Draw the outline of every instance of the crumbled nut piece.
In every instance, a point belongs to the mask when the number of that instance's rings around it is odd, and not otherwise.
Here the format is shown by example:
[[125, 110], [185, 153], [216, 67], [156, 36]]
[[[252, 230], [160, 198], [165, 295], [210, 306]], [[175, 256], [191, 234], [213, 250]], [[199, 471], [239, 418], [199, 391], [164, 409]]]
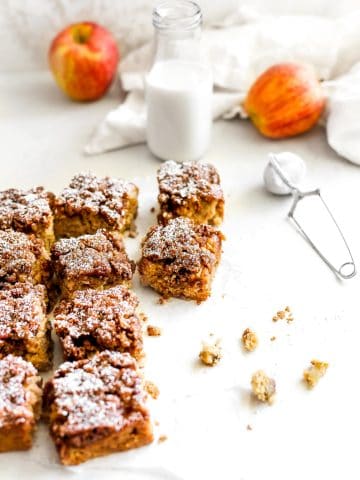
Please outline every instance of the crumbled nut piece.
[[220, 360], [222, 356], [222, 352], [219, 339], [214, 344], [210, 344], [203, 342], [203, 344], [201, 352], [199, 353], [199, 357], [202, 363], [208, 366], [213, 366], [217, 364]]
[[328, 367], [328, 363], [317, 360], [312, 360], [311, 362], [311, 366], [306, 370], [305, 370], [303, 374], [303, 378], [305, 382], [309, 388], [313, 388], [318, 382], [320, 378], [324, 376], [326, 372]]
[[158, 442], [161, 443], [167, 440], [168, 439], [167, 435], [162, 434], [162, 435], [159, 436]]
[[250, 352], [254, 351], [257, 347], [258, 343], [258, 338], [255, 332], [248, 328], [246, 328], [243, 333], [242, 336], [242, 342], [243, 346], [246, 351]]
[[293, 315], [291, 311], [289, 306], [287, 306], [283, 309], [285, 310], [279, 310], [276, 314], [276, 315], [272, 317], [272, 321], [275, 322], [276, 322], [279, 320], [286, 320], [288, 324], [289, 323], [290, 323], [294, 320]]
[[252, 431], [253, 429], [251, 425], [249, 423], [246, 428], [248, 431]]
[[150, 396], [154, 399], [156, 399], [159, 397], [160, 391], [158, 387], [152, 382], [150, 381], [146, 381], [145, 384], [145, 389]]
[[276, 392], [276, 385], [275, 381], [267, 376], [264, 371], [260, 370], [253, 374], [251, 381], [251, 385], [253, 394], [258, 400], [262, 402], [266, 402], [270, 404], [273, 402], [274, 396]]
[[151, 207], [150, 210], [151, 213], [154, 213], [156, 209], [154, 208], [156, 207]]
[[152, 325], [148, 325], [147, 328], [147, 334], [150, 336], [161, 336], [162, 331], [161, 330], [159, 327]]
[[276, 340], [276, 336], [272, 336], [270, 339], [270, 341], [275, 341]]

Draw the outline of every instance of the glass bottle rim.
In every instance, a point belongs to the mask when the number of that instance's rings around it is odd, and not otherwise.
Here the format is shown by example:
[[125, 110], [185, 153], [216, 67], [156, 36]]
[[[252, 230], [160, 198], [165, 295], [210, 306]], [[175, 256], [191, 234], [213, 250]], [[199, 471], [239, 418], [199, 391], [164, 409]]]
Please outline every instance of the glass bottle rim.
[[190, 0], [178, 0], [176, 1], [166, 0], [155, 6], [153, 11], [152, 20], [154, 27], [160, 30], [191, 30], [198, 27], [202, 22], [202, 14], [200, 6], [196, 3]]

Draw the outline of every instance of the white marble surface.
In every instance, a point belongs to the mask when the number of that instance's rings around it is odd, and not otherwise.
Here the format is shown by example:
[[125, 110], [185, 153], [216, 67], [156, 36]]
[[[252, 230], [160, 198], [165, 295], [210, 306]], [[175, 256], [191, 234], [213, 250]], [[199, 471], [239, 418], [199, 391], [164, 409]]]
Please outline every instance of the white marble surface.
[[[21, 477], [28, 480], [58, 479], [97, 480], [101, 474], [108, 479], [224, 479], [231, 480], [343, 478], [348, 480], [359, 478], [358, 454], [359, 410], [359, 276], [347, 282], [339, 282], [284, 218], [290, 201], [266, 194], [261, 185], [263, 169], [268, 151], [290, 150], [303, 156], [308, 166], [309, 186], [320, 186], [349, 240], [356, 260], [360, 259], [360, 236], [358, 206], [360, 202], [360, 170], [336, 156], [326, 144], [323, 131], [318, 129], [297, 139], [275, 142], [264, 140], [246, 121], [218, 122], [214, 128], [211, 148], [206, 158], [220, 169], [226, 194], [226, 218], [223, 228], [227, 237], [222, 262], [217, 273], [212, 297], [200, 306], [187, 302], [174, 300], [162, 306], [156, 303], [157, 295], [135, 283], [135, 289], [151, 322], [164, 328], [161, 338], [146, 338], [147, 376], [158, 384], [162, 395], [151, 403], [153, 417], [160, 422], [155, 435], [166, 434], [168, 441], [141, 449], [96, 460], [72, 469], [60, 466], [45, 427], [41, 426], [33, 450], [25, 453], [1, 454], [0, 480]], [[0, 188], [42, 185], [57, 192], [67, 183], [72, 175], [82, 170], [134, 179], [141, 188], [138, 238], [126, 242], [133, 258], [138, 258], [140, 238], [156, 218], [149, 209], [156, 204], [155, 172], [160, 163], [150, 155], [144, 145], [91, 158], [84, 157], [81, 152], [92, 129], [116, 102], [116, 91], [98, 103], [81, 105], [69, 102], [56, 90], [48, 73], [2, 74], [0, 78]], [[273, 407], [261, 406], [251, 400], [249, 386], [251, 373], [261, 367], [276, 379], [279, 393]], [[225, 358], [214, 369], [198, 366], [197, 357], [201, 342], [211, 331], [222, 338]], [[300, 380], [304, 369], [314, 356], [330, 362], [328, 373], [314, 391], [306, 391]], [[249, 325], [260, 337], [259, 349], [250, 355], [242, 352], [239, 341], [242, 331]], [[292, 307], [295, 319], [292, 325], [271, 322], [272, 315], [286, 304]]]

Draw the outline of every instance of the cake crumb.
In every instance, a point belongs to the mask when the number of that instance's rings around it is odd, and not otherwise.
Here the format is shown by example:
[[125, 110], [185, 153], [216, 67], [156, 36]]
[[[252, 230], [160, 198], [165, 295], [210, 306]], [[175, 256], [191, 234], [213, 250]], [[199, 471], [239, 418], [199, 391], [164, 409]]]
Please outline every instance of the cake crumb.
[[270, 336], [270, 341], [275, 341], [276, 340], [276, 336], [272, 336], [271, 338]]
[[207, 366], [214, 366], [219, 362], [222, 357], [222, 350], [220, 345], [220, 341], [219, 339], [214, 342], [216, 343], [211, 344], [204, 342], [203, 341], [202, 349], [199, 354], [199, 357], [202, 363]]
[[163, 304], [167, 303], [168, 299], [162, 296], [161, 295], [158, 299], [157, 303], [161, 305], [165, 305]]
[[249, 423], [246, 428], [248, 431], [252, 431], [253, 429], [251, 425]]
[[161, 336], [162, 332], [160, 328], [157, 326], [152, 325], [148, 325], [147, 328], [147, 334], [150, 336]]
[[305, 370], [303, 374], [303, 378], [305, 382], [309, 388], [313, 388], [317, 384], [321, 377], [323, 377], [325, 374], [329, 365], [327, 362], [323, 362], [315, 359], [311, 361], [311, 366], [307, 369]]
[[156, 399], [159, 397], [160, 391], [158, 387], [152, 382], [150, 381], [146, 381], [145, 384], [145, 389], [150, 396], [154, 399]]
[[161, 434], [163, 435], [160, 435], [158, 439], [158, 443], [161, 443], [167, 440], [168, 439], [167, 435]]
[[148, 316], [145, 313], [141, 312], [140, 314], [139, 312], [139, 317], [141, 321], [146, 322], [148, 320]]
[[264, 371], [258, 369], [253, 375], [251, 379], [251, 383], [252, 391], [253, 395], [260, 401], [265, 403], [272, 404], [273, 402], [276, 391], [276, 385], [275, 380], [267, 376]]
[[272, 319], [273, 322], [277, 322], [279, 320], [286, 320], [287, 323], [291, 323], [294, 320], [293, 315], [289, 306], [287, 306], [282, 310], [280, 310], [275, 313], [277, 314], [273, 316]]
[[258, 344], [258, 338], [255, 332], [253, 332], [250, 328], [246, 328], [243, 333], [242, 336], [242, 342], [243, 346], [246, 351], [251, 352], [255, 350], [257, 348]]
[[154, 423], [155, 426], [159, 426], [160, 424], [161, 423], [157, 420], [155, 420]]
[[128, 237], [131, 238], [136, 238], [138, 235], [138, 233], [136, 225], [133, 223], [130, 227], [129, 231], [128, 232]]
[[156, 211], [155, 207], [151, 207], [150, 210], [151, 213], [155, 213], [155, 209]]

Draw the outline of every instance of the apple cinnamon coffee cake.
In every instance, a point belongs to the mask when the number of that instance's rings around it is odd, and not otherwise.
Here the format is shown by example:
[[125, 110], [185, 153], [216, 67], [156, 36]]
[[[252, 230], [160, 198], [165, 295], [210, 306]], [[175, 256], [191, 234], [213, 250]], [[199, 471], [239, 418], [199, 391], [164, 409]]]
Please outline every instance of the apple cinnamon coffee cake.
[[158, 199], [160, 207], [160, 212], [158, 216], [159, 223], [165, 224], [171, 219], [176, 217], [183, 216], [191, 219], [196, 223], [201, 224], [220, 225], [223, 219], [224, 211], [224, 197], [222, 189], [220, 185], [220, 177], [215, 167], [207, 163], [193, 162], [177, 163], [171, 160], [169, 160], [162, 165], [158, 172], [158, 177], [159, 192]]
[[29, 361], [39, 370], [48, 370], [52, 364], [52, 352], [51, 329], [50, 323], [46, 315], [46, 288], [42, 285], [33, 285], [29, 283], [16, 283], [18, 284], [4, 286], [0, 291], [0, 359], [9, 354], [20, 356]]
[[90, 289], [75, 292], [71, 299], [61, 301], [54, 311], [54, 325], [66, 360], [78, 360], [90, 357], [95, 353], [105, 350], [111, 350], [130, 353], [134, 358], [139, 359], [143, 356], [142, 326], [137, 311], [139, 300], [135, 294], [123, 286], [117, 286], [101, 291]]
[[46, 385], [44, 393], [44, 405], [49, 417], [51, 435], [54, 441], [62, 463], [66, 465], [75, 465], [95, 457], [143, 446], [153, 441], [153, 435], [149, 412], [146, 405], [146, 395], [141, 376], [137, 368], [136, 361], [127, 353], [104, 351], [89, 359], [63, 363]]
[[45, 246], [49, 249], [54, 240], [53, 220], [52, 205], [54, 197], [52, 193], [45, 191], [43, 187], [38, 187], [28, 190], [10, 189], [0, 192], [0, 230], [6, 230], [10, 229], [29, 234], [33, 234], [44, 241]]
[[9, 283], [28, 282], [35, 284], [43, 283], [48, 286], [50, 275], [50, 256], [44, 245], [43, 241], [37, 238], [32, 234], [28, 235], [24, 233], [11, 230], [0, 231], [0, 288], [5, 284]]
[[120, 234], [104, 230], [100, 230], [92, 235], [85, 235], [74, 238], [65, 238], [58, 241], [52, 247], [52, 263], [55, 276], [55, 281], [61, 289], [62, 294], [66, 297], [78, 290], [89, 288], [101, 289], [119, 284], [130, 286], [134, 270], [135, 270], [135, 264], [128, 257]]
[[150, 286], [164, 297], [178, 297], [202, 302], [208, 298], [211, 292], [211, 283], [220, 259], [223, 236], [221, 232], [213, 226], [196, 224], [188, 218], [179, 217], [169, 221], [166, 225], [160, 225], [151, 227], [142, 242], [142, 256], [138, 266], [142, 284]]
[[9, 355], [0, 360], [0, 452], [4, 452], [18, 450], [26, 450], [32, 447], [33, 436], [40, 414], [42, 390], [41, 385], [42, 380], [34, 366], [30, 363], [19, 357]]
[[106, 177], [99, 178], [90, 173], [80, 173], [73, 178], [68, 186], [55, 199], [54, 203], [55, 221], [54, 226], [56, 238], [69, 237], [75, 237], [86, 234], [93, 234], [99, 229], [104, 229], [121, 233], [131, 228], [132, 224], [137, 213], [137, 204], [138, 188], [132, 183], [122, 179]]

